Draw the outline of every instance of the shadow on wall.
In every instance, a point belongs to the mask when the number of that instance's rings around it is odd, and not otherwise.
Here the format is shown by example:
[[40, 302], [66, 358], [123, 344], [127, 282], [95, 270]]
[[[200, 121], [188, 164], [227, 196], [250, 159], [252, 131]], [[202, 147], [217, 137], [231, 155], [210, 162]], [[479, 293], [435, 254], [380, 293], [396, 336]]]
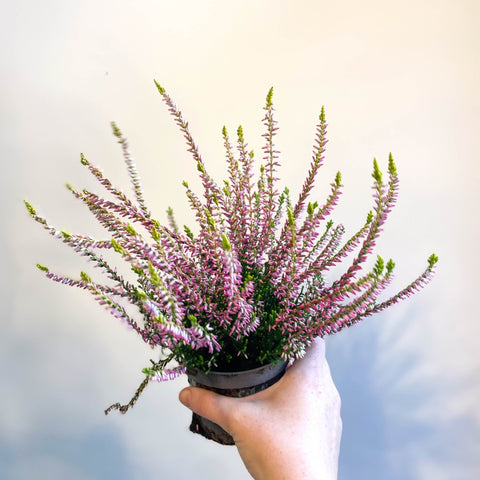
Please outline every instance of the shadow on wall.
[[[401, 317], [397, 320], [384, 314], [368, 319], [356, 327], [343, 331], [328, 339], [327, 354], [333, 377], [342, 399], [343, 430], [339, 469], [339, 479], [355, 478], [359, 479], [384, 478], [391, 480], [457, 479], [471, 480], [478, 466], [472, 464], [476, 457], [475, 450], [480, 444], [480, 425], [474, 415], [466, 409], [461, 413], [454, 414], [448, 406], [458, 404], [472, 379], [442, 377], [441, 372], [427, 364], [433, 360], [423, 355], [422, 344], [426, 341], [422, 335], [414, 336], [414, 341], [400, 347], [396, 345], [404, 332], [406, 323], [422, 322], [422, 312], [413, 306], [406, 306]], [[389, 336], [385, 342], [385, 328]]]
[[98, 428], [81, 437], [50, 435], [38, 435], [21, 439], [18, 445], [7, 444], [4, 440], [0, 440], [0, 477], [6, 480], [27, 480], [34, 479], [38, 480], [65, 479], [71, 480], [106, 479], [125, 480], [135, 478], [133, 470], [125, 457], [125, 450], [113, 429]]

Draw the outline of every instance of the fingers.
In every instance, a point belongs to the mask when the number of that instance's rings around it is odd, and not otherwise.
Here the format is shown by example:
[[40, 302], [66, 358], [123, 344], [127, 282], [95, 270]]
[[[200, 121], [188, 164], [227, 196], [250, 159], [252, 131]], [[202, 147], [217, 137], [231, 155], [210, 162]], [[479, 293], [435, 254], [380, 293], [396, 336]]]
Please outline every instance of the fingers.
[[238, 406], [233, 406], [231, 398], [197, 387], [187, 387], [180, 392], [179, 399], [182, 404], [196, 413], [210, 420], [219, 425], [225, 430], [230, 433], [231, 414]]
[[238, 428], [238, 419], [244, 416], [248, 410], [251, 416], [251, 402], [255, 403], [255, 409], [259, 408], [258, 399], [265, 404], [273, 400], [286, 397], [292, 400], [300, 395], [292, 395], [291, 392], [298, 392], [303, 389], [309, 389], [313, 385], [317, 391], [320, 385], [323, 391], [327, 380], [332, 382], [328, 365], [325, 359], [325, 341], [321, 338], [317, 338], [307, 350], [305, 357], [295, 361], [292, 367], [288, 369], [284, 377], [269, 389], [263, 391], [248, 397], [241, 399], [227, 397], [199, 387], [187, 387], [178, 394], [180, 402], [199, 415], [212, 421], [230, 433]]
[[310, 371], [313, 369], [317, 371], [319, 367], [323, 368], [326, 362], [325, 357], [325, 342], [323, 338], [317, 337], [311, 345], [307, 348], [306, 353], [304, 357], [296, 360], [292, 366], [292, 370], [305, 371], [307, 370]]
[[325, 353], [325, 341], [321, 338], [316, 338], [310, 347], [307, 348], [305, 356], [295, 361], [290, 369], [287, 370], [284, 381], [285, 385], [284, 390], [307, 391], [313, 388], [315, 391], [320, 390], [324, 392], [329, 392], [335, 390], [328, 363], [327, 364]]

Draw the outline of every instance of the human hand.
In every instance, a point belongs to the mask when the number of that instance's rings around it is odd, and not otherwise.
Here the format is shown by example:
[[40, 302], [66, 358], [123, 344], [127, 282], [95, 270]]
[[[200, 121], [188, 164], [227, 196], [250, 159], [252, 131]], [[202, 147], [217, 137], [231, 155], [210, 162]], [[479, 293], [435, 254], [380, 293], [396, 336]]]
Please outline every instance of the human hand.
[[277, 383], [265, 390], [250, 396], [241, 398], [228, 397], [197, 387], [187, 387], [180, 392], [179, 398], [181, 402], [196, 413], [207, 418], [216, 423], [233, 436], [239, 453], [247, 469], [255, 480], [331, 480], [337, 478], [338, 460], [342, 427], [340, 415], [340, 398], [333, 382], [325, 355], [325, 343], [323, 339], [317, 338], [307, 352], [304, 358], [296, 360]]

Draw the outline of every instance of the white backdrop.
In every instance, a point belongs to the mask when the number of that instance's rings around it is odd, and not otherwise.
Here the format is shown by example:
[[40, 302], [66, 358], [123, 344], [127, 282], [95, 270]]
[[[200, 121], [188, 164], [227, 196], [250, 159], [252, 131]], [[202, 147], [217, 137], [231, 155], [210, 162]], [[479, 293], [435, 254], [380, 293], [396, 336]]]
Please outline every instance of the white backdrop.
[[330, 141], [315, 195], [322, 200], [337, 169], [343, 172], [344, 193], [334, 217], [352, 231], [359, 226], [371, 204], [370, 175], [373, 155], [385, 168], [389, 150], [395, 155], [400, 177], [400, 198], [378, 246], [378, 253], [397, 262], [397, 276], [391, 293], [418, 275], [432, 250], [440, 256], [438, 273], [432, 284], [414, 298], [328, 340], [328, 358], [341, 395], [344, 426], [339, 479], [468, 480], [479, 478], [478, 452], [480, 447], [479, 316], [475, 306], [478, 289], [479, 199], [479, 3], [473, 0], [339, 1], [116, 0], [2, 2], [0, 83], [2, 168], [0, 257], [2, 304], [0, 347], [0, 477], [7, 479], [118, 479], [197, 478], [241, 480], [249, 477], [234, 448], [219, 446], [187, 432], [190, 414], [176, 399], [186, 379], [149, 387], [135, 408], [126, 415], [103, 415], [103, 408], [116, 401], [128, 401], [153, 353], [85, 293], [47, 281], [34, 266], [37, 261], [65, 274], [77, 275], [86, 266], [68, 248], [49, 237], [27, 217], [22, 200], [26, 198], [53, 223], [69, 231], [102, 235], [88, 214], [63, 187], [67, 180], [79, 188], [94, 185], [78, 158], [82, 151], [117, 183], [129, 189], [119, 148], [110, 132], [109, 122], [114, 119], [130, 140], [150, 206], [162, 222], [168, 205], [175, 206], [179, 222], [192, 224], [181, 185], [183, 179], [195, 186], [196, 169], [153, 84], [153, 77], [165, 86], [185, 114], [211, 173], [220, 180], [225, 171], [220, 131], [224, 123], [232, 133], [241, 122], [250, 145], [260, 154], [262, 108], [267, 90], [273, 85], [280, 130], [277, 143], [282, 153], [281, 179], [296, 193], [308, 169], [316, 120], [322, 104], [326, 106]]

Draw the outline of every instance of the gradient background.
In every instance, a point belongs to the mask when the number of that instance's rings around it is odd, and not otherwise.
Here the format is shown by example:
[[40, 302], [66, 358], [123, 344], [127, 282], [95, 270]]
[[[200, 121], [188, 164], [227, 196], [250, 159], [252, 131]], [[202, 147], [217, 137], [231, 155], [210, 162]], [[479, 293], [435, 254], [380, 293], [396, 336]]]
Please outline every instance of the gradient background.
[[225, 123], [232, 133], [241, 122], [250, 145], [260, 156], [262, 106], [269, 87], [273, 85], [280, 129], [277, 144], [283, 155], [281, 178], [296, 195], [309, 165], [316, 120], [322, 104], [326, 106], [330, 144], [314, 197], [322, 200], [337, 169], [342, 171], [345, 189], [334, 218], [353, 233], [371, 207], [371, 160], [375, 155], [385, 169], [389, 150], [395, 155], [400, 177], [400, 197], [378, 246], [378, 253], [397, 262], [397, 275], [391, 293], [401, 288], [422, 270], [432, 250], [440, 256], [438, 273], [432, 284], [415, 297], [328, 340], [328, 358], [341, 396], [344, 427], [339, 479], [468, 480], [480, 478], [480, 381], [478, 292], [479, 246], [480, 4], [477, 0], [336, 1], [116, 0], [2, 1], [0, 37], [0, 68], [2, 175], [1, 229], [0, 442], [0, 478], [5, 479], [249, 479], [234, 448], [218, 446], [188, 432], [190, 413], [176, 399], [186, 379], [149, 387], [136, 407], [126, 415], [103, 416], [103, 408], [116, 401], [129, 401], [152, 352], [110, 315], [101, 310], [87, 293], [48, 282], [34, 267], [36, 261], [74, 277], [85, 266], [81, 259], [30, 221], [21, 200], [26, 198], [59, 229], [102, 236], [86, 209], [65, 190], [64, 182], [91, 189], [94, 184], [78, 161], [81, 150], [117, 184], [129, 189], [119, 147], [110, 133], [109, 122], [114, 119], [128, 137], [144, 182], [146, 199], [159, 220], [165, 221], [167, 205], [175, 206], [179, 223], [192, 223], [180, 181], [195, 183], [196, 169], [152, 82], [154, 77], [166, 87], [186, 116], [211, 173], [220, 180], [225, 171], [220, 129]]

